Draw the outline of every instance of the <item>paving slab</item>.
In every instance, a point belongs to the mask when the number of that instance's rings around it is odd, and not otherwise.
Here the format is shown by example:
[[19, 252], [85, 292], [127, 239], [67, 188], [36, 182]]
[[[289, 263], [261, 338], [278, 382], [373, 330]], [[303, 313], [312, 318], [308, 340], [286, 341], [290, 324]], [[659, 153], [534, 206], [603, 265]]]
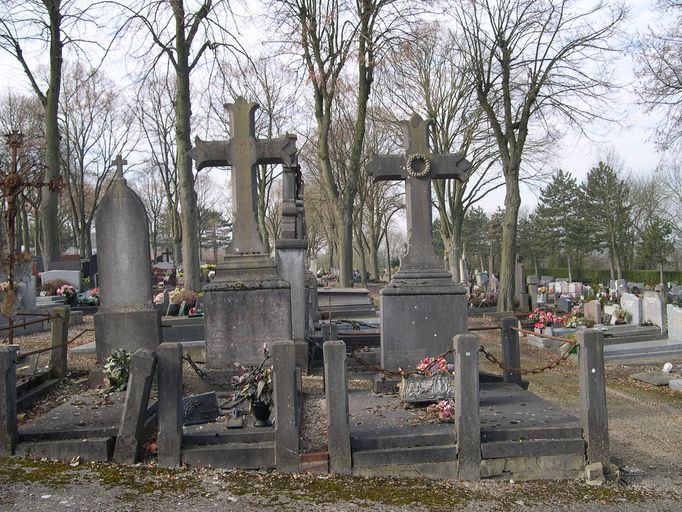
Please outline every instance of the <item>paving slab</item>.
[[632, 379], [640, 381], [656, 386], [668, 386], [671, 379], [675, 379], [676, 377], [668, 373], [660, 372], [641, 372], [636, 374], [630, 375]]

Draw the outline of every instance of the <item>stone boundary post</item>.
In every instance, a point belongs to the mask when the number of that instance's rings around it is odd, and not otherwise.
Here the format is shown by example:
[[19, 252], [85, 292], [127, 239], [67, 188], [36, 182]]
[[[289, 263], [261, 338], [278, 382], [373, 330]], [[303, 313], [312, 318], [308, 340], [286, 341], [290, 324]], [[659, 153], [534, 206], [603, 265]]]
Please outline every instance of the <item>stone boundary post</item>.
[[455, 423], [457, 438], [458, 464], [458, 480], [480, 480], [481, 451], [480, 432], [479, 389], [479, 353], [480, 341], [478, 335], [468, 334], [462, 334], [454, 336], [455, 361]]
[[296, 344], [290, 340], [273, 342], [271, 350], [273, 361], [273, 391], [275, 407], [275, 459], [277, 471], [294, 473], [299, 471], [298, 432], [296, 414], [296, 402], [297, 398], [296, 385]]
[[158, 374], [159, 431], [157, 440], [158, 450], [158, 466], [163, 467], [180, 467], [181, 462], [183, 427], [183, 411], [182, 404], [183, 390], [182, 386], [183, 366], [183, 351], [181, 343], [171, 343], [167, 342], [159, 345], [157, 349], [158, 367]]
[[16, 378], [16, 359], [19, 348], [19, 345], [0, 345], [0, 456], [7, 457], [14, 455], [18, 440], [17, 409]]
[[604, 361], [603, 344], [603, 332], [589, 329], [578, 332], [577, 339], [579, 346], [579, 383], [581, 423], [583, 430], [583, 435], [587, 445], [586, 452], [588, 463], [595, 463], [600, 462], [606, 467], [609, 462], [609, 443]]
[[[514, 368], [520, 368], [520, 354], [519, 335], [518, 331], [512, 330], [512, 327], [518, 327], [518, 319], [514, 317], [509, 317], [501, 319], [501, 337], [502, 359], [503, 363]], [[520, 387], [522, 379], [520, 373], [503, 370], [503, 378], [504, 382], [519, 384]]]
[[118, 463], [132, 464], [136, 463], [144, 441], [144, 428], [149, 405], [149, 401], [156, 364], [156, 353], [146, 349], [139, 349], [133, 354], [130, 364], [130, 372], [119, 432], [116, 440], [113, 460]]
[[54, 307], [50, 313], [59, 315], [59, 318], [55, 318], [51, 320], [51, 347], [57, 347], [52, 350], [50, 354], [50, 371], [52, 376], [56, 378], [65, 378], [67, 371], [67, 361], [68, 349], [66, 345], [68, 341], [68, 334], [70, 310], [69, 306]]
[[346, 347], [344, 341], [325, 341], [323, 346], [324, 362], [325, 391], [327, 404], [329, 471], [337, 474], [348, 475], [352, 474], [352, 466], [347, 383], [346, 360]]

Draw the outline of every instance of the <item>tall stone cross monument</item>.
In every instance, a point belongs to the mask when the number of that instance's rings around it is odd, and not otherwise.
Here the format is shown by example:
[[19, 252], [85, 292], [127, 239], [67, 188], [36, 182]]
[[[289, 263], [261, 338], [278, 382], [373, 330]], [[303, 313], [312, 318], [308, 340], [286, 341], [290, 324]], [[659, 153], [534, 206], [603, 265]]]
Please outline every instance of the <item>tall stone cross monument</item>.
[[367, 171], [376, 180], [405, 180], [407, 211], [408, 251], [401, 259], [400, 270], [380, 293], [381, 311], [381, 341], [382, 367], [392, 369], [399, 368], [412, 369], [425, 357], [434, 357], [451, 349], [454, 335], [467, 332], [467, 312], [466, 289], [455, 284], [442, 259], [436, 255], [433, 247], [432, 224], [431, 179], [455, 178], [462, 180], [470, 165], [461, 153], [449, 154], [431, 154], [428, 143], [428, 122], [415, 113], [408, 121], [403, 121], [405, 155], [374, 156], [367, 164]]
[[259, 364], [262, 357], [258, 350], [264, 342], [291, 339], [291, 301], [289, 284], [281, 278], [263, 243], [258, 230], [256, 172], [259, 164], [280, 164], [291, 167], [297, 165], [296, 137], [292, 135], [274, 139], [256, 139], [255, 134], [255, 115], [258, 105], [239, 96], [234, 103], [225, 105], [230, 117], [232, 138], [228, 140], [202, 141], [198, 138], [189, 154], [195, 161], [197, 170], [213, 166], [230, 166], [234, 217], [232, 239], [223, 262], [218, 262], [215, 279], [205, 287], [205, 322], [207, 370], [216, 374], [227, 373], [236, 361], [246, 364]]

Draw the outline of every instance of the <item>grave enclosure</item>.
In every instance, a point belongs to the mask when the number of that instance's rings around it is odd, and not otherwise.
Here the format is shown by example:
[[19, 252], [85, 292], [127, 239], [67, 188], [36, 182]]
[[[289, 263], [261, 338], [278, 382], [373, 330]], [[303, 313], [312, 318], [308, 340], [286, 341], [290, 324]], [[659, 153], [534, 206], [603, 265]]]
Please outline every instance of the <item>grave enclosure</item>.
[[[462, 154], [431, 154], [427, 141], [428, 122], [415, 115], [403, 123], [405, 155], [373, 156], [366, 169], [375, 180], [406, 180], [408, 249], [394, 278], [381, 293], [380, 350], [363, 357], [379, 356], [382, 368], [411, 370], [424, 358], [444, 354], [454, 365], [454, 423], [427, 423], [415, 425], [395, 394], [348, 388], [349, 351], [328, 323], [324, 346], [317, 321], [316, 288], [305, 268], [306, 232], [302, 182], [294, 136], [257, 140], [254, 130], [256, 104], [239, 97], [227, 107], [231, 122], [231, 140], [198, 141], [190, 153], [198, 169], [230, 165], [234, 202], [233, 237], [224, 260], [218, 264], [215, 279], [204, 288], [204, 327], [202, 385], [217, 392], [186, 397], [182, 389], [189, 344], [164, 339], [159, 312], [152, 304], [146, 215], [138, 197], [127, 185], [122, 172], [125, 161], [118, 157], [115, 181], [102, 202], [97, 218], [101, 307], [95, 318], [97, 354], [101, 360], [118, 347], [134, 352], [127, 391], [104, 399], [75, 397], [46, 416], [19, 428], [16, 422], [16, 347], [0, 347], [0, 454], [136, 463], [153, 429], [158, 428], [158, 465], [165, 467], [186, 465], [299, 472], [308, 469], [339, 474], [409, 476], [471, 480], [486, 478], [577, 478], [591, 463], [607, 469], [609, 452], [603, 361], [603, 334], [592, 330], [578, 333], [581, 413], [575, 417], [526, 390], [520, 374], [509, 369], [498, 376], [479, 372], [480, 338], [468, 332], [466, 290], [452, 279], [433, 250], [430, 180], [462, 177], [470, 165]], [[301, 375], [308, 371], [309, 350], [322, 345], [327, 417], [327, 452], [301, 453], [299, 436], [302, 418]], [[273, 373], [272, 408], [264, 426], [257, 426], [243, 404], [233, 404], [215, 383], [225, 384], [235, 372], [233, 364], [260, 365], [263, 342], [269, 345]], [[282, 230], [272, 260], [260, 239], [256, 219], [256, 166], [267, 162], [283, 166]], [[499, 329], [505, 364], [516, 369], [521, 361], [517, 319], [504, 318]], [[373, 375], [375, 388], [390, 389], [383, 372]], [[367, 313], [362, 297], [349, 307]], [[367, 405], [388, 411], [380, 415], [367, 412]], [[130, 259], [115, 258], [123, 250]]]

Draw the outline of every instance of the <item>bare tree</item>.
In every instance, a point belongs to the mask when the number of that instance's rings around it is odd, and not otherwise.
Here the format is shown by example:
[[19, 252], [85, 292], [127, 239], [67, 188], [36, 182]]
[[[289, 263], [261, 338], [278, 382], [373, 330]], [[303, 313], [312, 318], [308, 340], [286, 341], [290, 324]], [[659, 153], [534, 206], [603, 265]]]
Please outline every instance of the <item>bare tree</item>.
[[515, 262], [518, 214], [521, 203], [519, 181], [527, 140], [544, 136], [551, 125], [561, 117], [582, 130], [588, 120], [607, 116], [599, 109], [605, 105], [606, 94], [614, 85], [605, 71], [610, 56], [617, 50], [614, 36], [626, 13], [622, 7], [612, 7], [600, 1], [588, 8], [568, 0], [474, 0], [458, 4], [455, 15], [461, 50], [479, 103], [493, 132], [498, 149], [506, 186], [500, 286], [498, 311], [513, 310]]
[[175, 111], [172, 103], [175, 96], [175, 89], [166, 79], [154, 78], [147, 81], [147, 86], [139, 91], [133, 111], [147, 146], [149, 166], [145, 170], [150, 173], [157, 174], [162, 180], [166, 198], [165, 204], [168, 212], [169, 220], [167, 227], [170, 235], [173, 258], [176, 264], [182, 261], [181, 245], [183, 234], [179, 215], [178, 172], [176, 163], [175, 140]]
[[160, 226], [166, 203], [165, 185], [157, 172], [152, 168], [140, 171], [138, 179], [135, 181], [134, 186], [145, 206], [147, 213], [148, 227], [150, 235], [151, 253], [155, 262], [158, 254]]
[[[79, 8], [75, 0], [58, 1], [46, 0], [3, 0], [0, 4], [0, 48], [11, 55], [19, 62], [34, 92], [44, 108], [45, 130], [45, 159], [44, 180], [48, 182], [60, 174], [60, 137], [58, 119], [58, 104], [60, 96], [64, 44], [73, 43], [76, 50], [84, 40], [78, 39], [79, 25], [92, 21], [85, 10]], [[41, 193], [40, 212], [42, 239], [41, 249], [46, 265], [53, 261], [58, 261], [60, 256], [57, 192], [50, 187], [44, 186]], [[46, 86], [41, 86], [38, 72], [42, 62], [32, 59], [30, 50], [35, 49], [35, 45], [48, 49], [47, 56], [49, 72]], [[72, 37], [67, 32], [73, 32]]]
[[86, 68], [79, 63], [71, 69], [66, 69], [63, 84], [63, 94], [60, 103], [62, 142], [62, 161], [73, 226], [77, 235], [77, 244], [81, 258], [89, 258], [92, 254], [91, 230], [97, 205], [111, 183], [110, 177], [114, 173], [109, 163], [119, 154], [125, 155], [135, 142], [135, 131], [131, 130], [132, 116], [124, 107], [113, 84], [102, 72]]
[[[353, 208], [361, 175], [367, 112], [377, 65], [388, 46], [399, 36], [406, 21], [413, 13], [413, 3], [396, 0], [331, 1], [311, 0], [282, 0], [277, 16], [288, 20], [302, 53], [307, 77], [312, 88], [317, 129], [317, 156], [328, 205], [334, 216], [334, 233], [339, 253], [340, 281], [343, 286], [353, 286]], [[358, 85], [352, 89], [355, 94], [355, 119], [352, 148], [347, 158], [346, 172], [336, 168], [330, 154], [330, 135], [333, 129], [335, 104], [338, 100], [338, 93], [349, 84], [347, 64], [352, 61], [358, 66], [353, 76]]]
[[657, 0], [656, 4], [661, 15], [654, 27], [650, 27], [648, 31], [639, 42], [638, 62], [636, 74], [639, 79], [638, 90], [642, 103], [648, 107], [649, 111], [657, 111], [663, 114], [657, 129], [655, 140], [658, 146], [665, 149], [678, 142], [682, 136], [682, 3], [678, 0]]
[[[178, 172], [178, 195], [183, 236], [182, 243], [182, 258], [184, 273], [184, 287], [199, 291], [201, 284], [198, 220], [199, 215], [191, 159], [188, 153], [191, 148], [191, 121], [192, 109], [190, 79], [192, 73], [196, 70], [207, 50], [226, 46], [234, 50], [239, 44], [225, 28], [226, 23], [231, 17], [231, 9], [227, 1], [203, 0], [194, 11], [185, 0], [165, 0], [139, 1], [132, 7], [120, 4], [128, 18], [129, 26], [146, 29], [149, 40], [138, 45], [148, 50], [150, 45], [158, 51], [151, 66], [152, 70], [161, 60], [165, 60], [172, 71], [175, 79], [175, 127], [176, 161]], [[148, 68], [144, 75], [150, 74]]]

